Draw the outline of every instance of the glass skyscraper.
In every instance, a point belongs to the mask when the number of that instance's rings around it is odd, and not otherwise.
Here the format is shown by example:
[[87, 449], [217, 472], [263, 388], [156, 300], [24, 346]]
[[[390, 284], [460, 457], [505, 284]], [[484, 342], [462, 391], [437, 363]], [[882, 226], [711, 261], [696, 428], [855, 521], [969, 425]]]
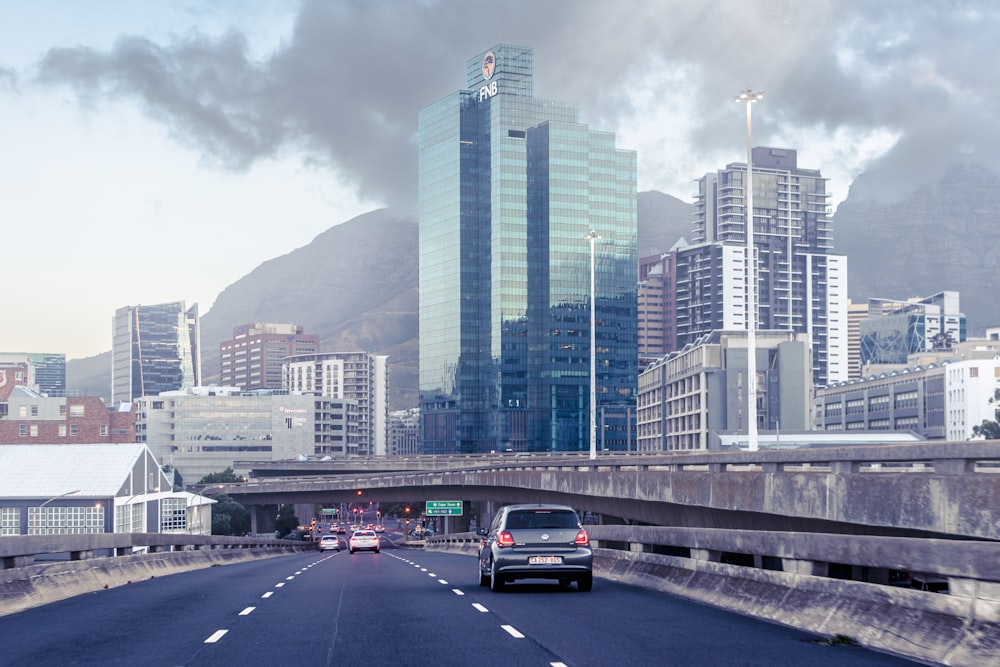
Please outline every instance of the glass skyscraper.
[[112, 404], [130, 402], [139, 397], [156, 395], [164, 391], [170, 391], [199, 386], [201, 380], [200, 357], [200, 328], [197, 303], [188, 309], [183, 301], [143, 306], [125, 306], [116, 310], [113, 322], [112, 375]]
[[[422, 111], [419, 118], [420, 370], [421, 440], [424, 453], [511, 451], [573, 451], [589, 449], [590, 369], [590, 242], [585, 238], [592, 229], [601, 236], [595, 243], [596, 400], [609, 432], [630, 434], [637, 378], [637, 205], [635, 152], [616, 148], [614, 133], [592, 131], [579, 121], [576, 105], [533, 97], [533, 51], [526, 47], [501, 44], [467, 61], [467, 86]], [[601, 441], [624, 442], [614, 435]]]

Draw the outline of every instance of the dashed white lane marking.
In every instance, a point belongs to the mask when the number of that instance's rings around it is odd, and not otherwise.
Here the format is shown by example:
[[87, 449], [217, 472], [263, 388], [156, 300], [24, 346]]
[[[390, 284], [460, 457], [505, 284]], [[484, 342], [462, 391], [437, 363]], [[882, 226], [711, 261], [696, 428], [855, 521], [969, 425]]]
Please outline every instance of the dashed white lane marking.
[[517, 630], [517, 629], [510, 625], [501, 625], [501, 628], [513, 637], [516, 638], [524, 638], [524, 635]]
[[278, 588], [282, 587], [286, 584], [283, 582], [276, 584], [275, 587]]
[[550, 662], [550, 667], [568, 667], [565, 663], [561, 662], [552, 662], [551, 664]]
[[452, 589], [455, 594], [459, 596], [463, 596], [465, 595], [463, 591], [460, 589]]
[[253, 612], [256, 608], [252, 606], [244, 609], [240, 612], [239, 613], [240, 616], [246, 616]]
[[473, 603], [472, 606], [479, 611], [483, 613], [488, 613], [489, 610], [483, 605], [479, 603]]
[[431, 577], [435, 577], [438, 576], [434, 573], [429, 573], [429, 576]]
[[443, 579], [438, 579], [438, 582], [443, 585], [448, 585], [448, 581]]
[[219, 641], [228, 631], [227, 629], [221, 629], [223, 630], [218, 630], [206, 639], [203, 643], [215, 643]]
[[272, 596], [273, 595], [273, 591], [270, 591], [265, 593], [260, 597], [266, 599]]
[[291, 580], [292, 580], [296, 577], [293, 575], [286, 577], [286, 581]]

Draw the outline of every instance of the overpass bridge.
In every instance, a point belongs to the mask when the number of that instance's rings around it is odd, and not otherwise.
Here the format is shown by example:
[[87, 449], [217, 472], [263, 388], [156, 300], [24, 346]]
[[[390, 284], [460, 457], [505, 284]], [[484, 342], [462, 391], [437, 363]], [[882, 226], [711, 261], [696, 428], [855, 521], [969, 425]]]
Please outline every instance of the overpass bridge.
[[408, 502], [443, 498], [483, 503], [482, 512], [487, 517], [495, 505], [512, 502], [561, 502], [581, 510], [638, 524], [681, 527], [1000, 540], [1000, 442], [977, 441], [699, 453], [686, 454], [602, 456], [594, 460], [573, 454], [459, 456], [280, 462], [254, 466], [253, 479], [244, 484], [216, 485], [212, 492], [225, 493], [253, 510], [255, 533], [273, 529], [276, 505], [288, 503], [331, 503], [357, 501], [360, 497], [387, 502]]

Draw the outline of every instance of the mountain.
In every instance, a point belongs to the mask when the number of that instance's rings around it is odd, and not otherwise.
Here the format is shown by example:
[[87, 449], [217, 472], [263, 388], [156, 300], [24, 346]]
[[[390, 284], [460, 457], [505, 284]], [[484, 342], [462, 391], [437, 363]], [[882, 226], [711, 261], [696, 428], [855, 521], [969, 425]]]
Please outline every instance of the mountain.
[[937, 182], [921, 186], [898, 201], [879, 200], [869, 182], [873, 175], [862, 175], [853, 184], [845, 201], [840, 204], [834, 218], [834, 251], [848, 256], [849, 294], [853, 301], [862, 303], [869, 297], [904, 299], [916, 296], [923, 297], [947, 290], [960, 291], [962, 312], [966, 313], [969, 335], [982, 335], [986, 327], [1000, 325], [1000, 293], [997, 288], [1000, 269], [1000, 178], [987, 169], [971, 164], [955, 166], [944, 172]]
[[[301, 324], [307, 333], [319, 335], [321, 351], [368, 351], [389, 355], [390, 410], [417, 406], [418, 334], [418, 237], [415, 213], [379, 208], [324, 231], [308, 245], [264, 263], [226, 288], [201, 320], [203, 384], [219, 381], [219, 343], [232, 337], [232, 327], [245, 323], [284, 322]], [[640, 256], [667, 251], [680, 235], [690, 233], [691, 207], [672, 196], [653, 191], [638, 194]], [[110, 385], [110, 353], [67, 362], [67, 384], [72, 390], [108, 397]]]
[[[390, 409], [417, 406], [418, 256], [417, 217], [411, 212], [380, 208], [328, 229], [306, 246], [266, 262], [225, 289], [202, 319], [203, 367], [205, 384], [217, 380], [219, 373], [218, 343], [231, 337], [233, 326], [254, 322], [289, 322], [303, 325], [307, 333], [319, 335], [322, 351], [369, 351], [389, 355]], [[946, 171], [938, 182], [921, 187], [897, 202], [874, 198], [865, 175], [859, 178], [834, 215], [834, 251], [848, 255], [849, 294], [856, 303], [871, 297], [903, 299], [913, 296], [927, 296], [945, 290], [959, 290], [971, 333], [979, 334], [986, 326], [1000, 325], [1000, 299], [997, 288], [1000, 246], [1000, 180], [988, 170], [967, 166]], [[638, 194], [638, 248], [640, 257], [666, 252], [680, 237], [691, 237], [692, 205], [658, 191]], [[110, 353], [67, 362], [67, 385], [73, 390], [107, 397], [110, 385]]]

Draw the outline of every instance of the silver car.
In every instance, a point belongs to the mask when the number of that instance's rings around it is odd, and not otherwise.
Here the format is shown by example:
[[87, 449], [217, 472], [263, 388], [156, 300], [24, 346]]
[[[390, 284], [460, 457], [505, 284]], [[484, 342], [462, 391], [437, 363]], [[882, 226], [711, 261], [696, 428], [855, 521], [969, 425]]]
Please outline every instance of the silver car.
[[557, 579], [562, 586], [568, 586], [575, 580], [579, 591], [590, 591], [592, 587], [592, 569], [593, 553], [587, 533], [574, 510], [569, 506], [542, 504], [508, 505], [500, 509], [490, 527], [481, 531], [482, 538], [478, 557], [479, 563], [480, 585], [489, 586], [494, 592], [502, 589], [505, 583], [520, 579]]

